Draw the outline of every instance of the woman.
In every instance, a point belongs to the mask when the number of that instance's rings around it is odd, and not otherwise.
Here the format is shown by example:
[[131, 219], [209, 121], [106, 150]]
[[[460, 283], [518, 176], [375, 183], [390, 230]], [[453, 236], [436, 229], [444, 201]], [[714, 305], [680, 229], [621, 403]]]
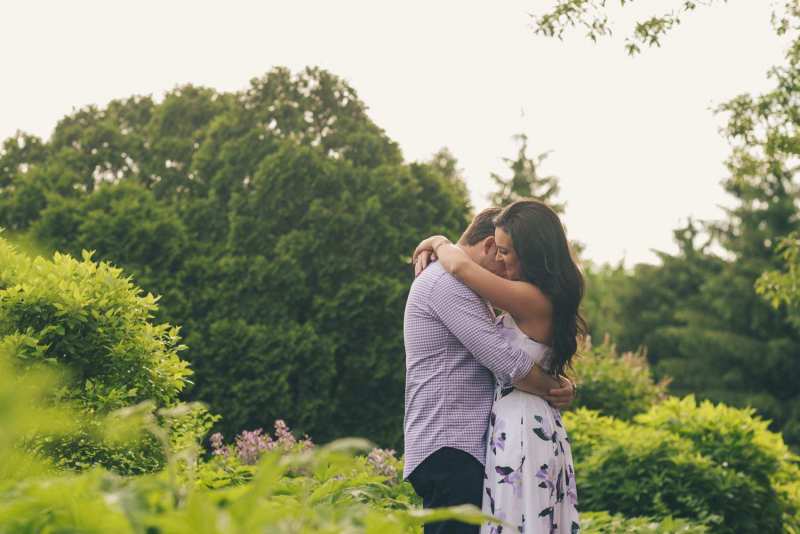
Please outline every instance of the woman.
[[[498, 261], [502, 261], [506, 269], [506, 277], [500, 277], [474, 263], [461, 249], [442, 236], [428, 238], [420, 244], [414, 254], [417, 269], [424, 268], [430, 258], [438, 258], [442, 266], [494, 306], [505, 311], [498, 319], [504, 334], [512, 344], [529, 352], [537, 363], [557, 376], [563, 374], [577, 350], [577, 337], [585, 333], [585, 323], [578, 310], [584, 291], [583, 277], [571, 253], [564, 230], [556, 213], [543, 203], [535, 200], [520, 200], [506, 207], [495, 220], [495, 241]], [[518, 533], [573, 533], [579, 531], [575, 478], [570, 445], [558, 411], [543, 399], [498, 382], [490, 421], [484, 486], [483, 511], [515, 526]], [[495, 534], [503, 530], [496, 525], [484, 525], [481, 532]]]

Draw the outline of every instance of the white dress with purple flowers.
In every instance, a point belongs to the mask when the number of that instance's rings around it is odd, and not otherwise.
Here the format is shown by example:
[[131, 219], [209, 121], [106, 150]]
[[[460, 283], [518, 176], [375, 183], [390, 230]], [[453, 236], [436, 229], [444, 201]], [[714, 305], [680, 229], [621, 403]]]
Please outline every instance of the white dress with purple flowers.
[[[483, 524], [481, 534], [542, 533], [576, 533], [580, 531], [574, 468], [569, 440], [558, 410], [552, 407], [543, 399], [498, 382], [488, 430], [488, 441], [483, 500], [483, 512], [514, 526], [513, 530], [498, 524]], [[546, 366], [550, 348], [526, 337], [507, 313], [497, 318], [503, 325], [503, 333], [513, 346], [522, 348], [531, 354], [538, 364]]]

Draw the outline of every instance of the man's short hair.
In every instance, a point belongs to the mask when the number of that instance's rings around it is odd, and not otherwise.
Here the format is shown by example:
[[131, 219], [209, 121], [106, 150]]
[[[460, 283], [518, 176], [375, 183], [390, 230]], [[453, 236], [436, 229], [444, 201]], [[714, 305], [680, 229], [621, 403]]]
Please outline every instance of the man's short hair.
[[495, 230], [494, 220], [498, 214], [502, 211], [501, 208], [493, 207], [485, 209], [478, 213], [458, 241], [460, 245], [473, 246], [488, 237], [494, 236]]

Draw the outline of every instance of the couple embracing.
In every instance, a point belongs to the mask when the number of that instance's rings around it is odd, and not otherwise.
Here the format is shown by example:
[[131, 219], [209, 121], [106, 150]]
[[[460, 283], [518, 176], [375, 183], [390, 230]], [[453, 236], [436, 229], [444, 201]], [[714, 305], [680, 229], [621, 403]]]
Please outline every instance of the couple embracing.
[[[578, 311], [585, 285], [556, 212], [537, 200], [520, 200], [503, 209], [491, 208], [479, 213], [455, 245], [441, 235], [425, 239], [414, 252], [416, 278], [411, 288], [405, 310], [404, 335], [406, 352], [405, 431], [405, 476], [428, 508], [473, 504], [524, 534], [580, 532], [575, 479], [570, 444], [558, 410], [573, 402], [575, 387], [563, 374], [577, 349], [577, 337], [585, 333], [585, 324]], [[479, 527], [453, 521], [426, 524], [425, 534], [478, 533]], [[484, 524], [480, 529], [483, 534], [509, 532], [501, 524]], [[504, 311], [497, 318], [495, 308]]]

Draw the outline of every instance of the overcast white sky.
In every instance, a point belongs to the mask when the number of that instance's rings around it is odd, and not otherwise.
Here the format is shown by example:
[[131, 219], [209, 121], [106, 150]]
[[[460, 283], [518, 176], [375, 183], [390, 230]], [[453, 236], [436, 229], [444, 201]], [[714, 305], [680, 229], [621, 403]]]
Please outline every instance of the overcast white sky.
[[533, 35], [529, 13], [548, 5], [542, 0], [492, 2], [420, 1], [393, 2], [341, 1], [242, 2], [162, 1], [44, 1], [4, 2], [0, 10], [0, 45], [4, 74], [0, 89], [0, 139], [20, 129], [48, 138], [56, 122], [73, 108], [136, 94], [160, 95], [177, 84], [192, 83], [227, 90], [243, 89], [251, 79], [280, 64], [298, 70], [307, 65], [319, 65], [347, 79], [370, 108], [371, 118], [399, 143], [407, 160], [424, 160], [445, 145], [457, 156], [477, 209], [487, 206], [486, 195], [493, 189], [490, 172], [504, 172], [503, 157], [516, 154], [511, 135], [522, 132], [529, 136], [531, 153], [552, 151], [541, 171], [559, 176], [567, 209], [564, 220], [570, 236], [587, 244], [586, 256], [596, 261], [655, 262], [651, 249], [675, 251], [670, 232], [688, 217], [721, 218], [721, 206], [731, 203], [720, 187], [728, 146], [718, 132], [721, 121], [709, 109], [739, 93], [767, 89], [767, 68], [781, 62], [783, 43], [771, 32], [769, 1], [738, 0], [696, 13], [669, 35], [662, 49], [645, 50], [641, 57], [629, 58], [621, 46], [628, 27], [619, 28], [616, 38], [594, 46], [577, 33], [560, 42]]

